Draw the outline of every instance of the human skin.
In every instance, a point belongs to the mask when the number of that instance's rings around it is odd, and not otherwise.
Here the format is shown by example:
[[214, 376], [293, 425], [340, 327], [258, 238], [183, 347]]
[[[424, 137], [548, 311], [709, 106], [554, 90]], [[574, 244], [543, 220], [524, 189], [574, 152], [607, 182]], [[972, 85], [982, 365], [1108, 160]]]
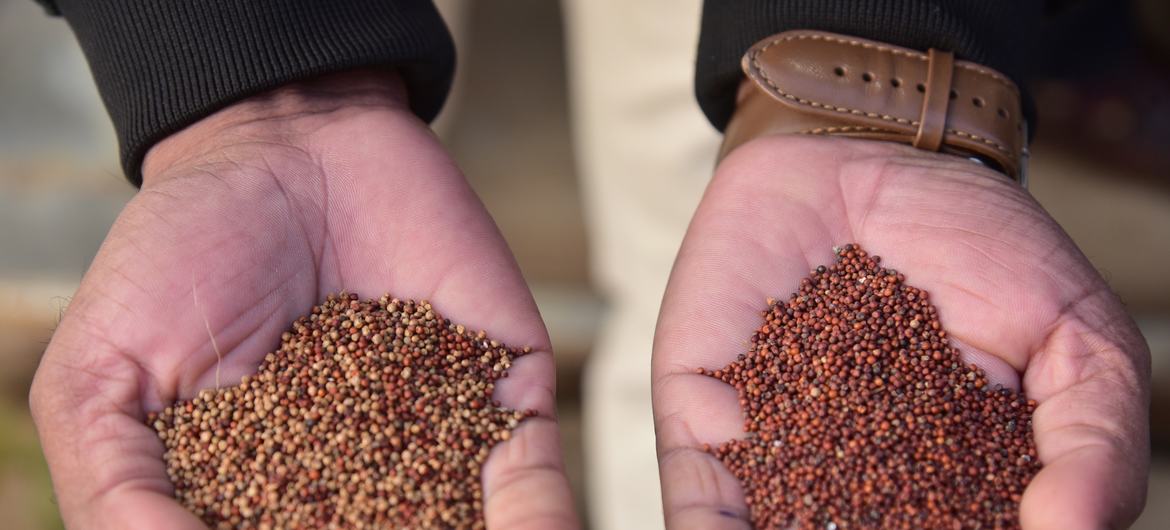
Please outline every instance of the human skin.
[[813, 267], [834, 261], [832, 247], [854, 242], [906, 275], [908, 284], [928, 290], [944, 325], [966, 359], [983, 367], [993, 381], [1020, 389], [1039, 403], [1034, 415], [1035, 442], [1043, 468], [1024, 492], [1020, 519], [1025, 530], [1123, 528], [1133, 521], [1144, 505], [1148, 464], [1149, 350], [1118, 298], [1061, 228], [1025, 190], [1002, 175], [967, 160], [887, 143], [851, 139], [779, 135], [759, 138], [741, 146], [719, 165], [684, 238], [664, 297], [654, 343], [653, 396], [665, 514], [669, 530], [750, 528], [740, 485], [719, 461], [699, 448], [742, 436], [742, 417], [735, 389], [715, 379], [694, 373], [695, 368], [720, 368], [744, 351], [769, 297], [786, 298]]
[[60, 511], [69, 529], [201, 529], [204, 525], [172, 499], [159, 438], [144, 422], [146, 414], [205, 389], [235, 385], [278, 345], [281, 333], [328, 294], [344, 290], [368, 298], [391, 295], [431, 301], [444, 316], [513, 346], [531, 346], [534, 352], [519, 359], [493, 394], [504, 406], [538, 411], [492, 451], [483, 474], [486, 523], [495, 528], [576, 528], [578, 524], [563, 467], [554, 410], [554, 366], [547, 332], [509, 249], [477, 196], [428, 128], [410, 113], [401, 79], [391, 72], [355, 71], [302, 82], [239, 102], [175, 134], [153, 147], [144, 162], [143, 186], [116, 221], [66, 311], [38, 368], [29, 401], [49, 466]]

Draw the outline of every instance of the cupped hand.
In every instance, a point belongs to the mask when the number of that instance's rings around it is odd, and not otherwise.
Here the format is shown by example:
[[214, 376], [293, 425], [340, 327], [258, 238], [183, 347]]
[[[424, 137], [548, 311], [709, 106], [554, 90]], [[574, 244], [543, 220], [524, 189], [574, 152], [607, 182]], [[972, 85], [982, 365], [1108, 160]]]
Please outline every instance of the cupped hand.
[[742, 436], [743, 417], [734, 388], [695, 372], [695, 368], [721, 368], [744, 351], [769, 297], [785, 298], [814, 267], [834, 261], [833, 246], [855, 242], [907, 276], [907, 283], [928, 290], [944, 325], [966, 359], [983, 367], [993, 382], [1021, 389], [1039, 404], [1034, 416], [1034, 434], [1043, 468], [1027, 488], [1021, 504], [1021, 524], [1026, 530], [1122, 528], [1132, 521], [1143, 507], [1148, 460], [1149, 351], [1121, 303], [1070, 239], [1027, 192], [1003, 176], [970, 161], [888, 143], [811, 137], [775, 136], [757, 139], [737, 149], [719, 166], [692, 221], [677, 258], [663, 302], [654, 345], [653, 394], [665, 512], [668, 529], [725, 529], [750, 527], [738, 481], [713, 457], [699, 448]]
[[484, 470], [485, 514], [490, 528], [573, 528], [577, 525], [562, 464], [554, 413], [554, 368], [546, 329], [510, 252], [486, 210], [425, 125], [409, 113], [400, 79], [390, 73], [350, 72], [292, 85], [229, 107], [155, 145], [145, 161], [143, 188], [117, 219], [64, 316], [44, 356], [33, 383], [31, 404], [64, 520], [70, 528], [202, 528], [202, 524], [172, 499], [159, 438], [144, 422], [147, 413], [206, 389], [236, 384], [278, 345], [280, 334], [328, 294], [344, 290], [372, 299], [389, 292], [398, 298], [429, 299], [447, 318], [487, 332], [511, 346], [532, 346], [498, 386], [494, 396], [506, 406], [538, 411], [492, 452]]

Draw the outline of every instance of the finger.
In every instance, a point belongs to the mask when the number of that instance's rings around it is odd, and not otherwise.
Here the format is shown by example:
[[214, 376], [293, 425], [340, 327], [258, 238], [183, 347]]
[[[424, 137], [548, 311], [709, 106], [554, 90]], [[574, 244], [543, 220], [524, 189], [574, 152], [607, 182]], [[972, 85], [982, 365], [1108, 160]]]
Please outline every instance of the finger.
[[[656, 419], [656, 430], [659, 440], [659, 462], [663, 493], [664, 514], [667, 528], [726, 529], [750, 528], [748, 512], [739, 483], [717, 458], [701, 449], [704, 443], [721, 443], [727, 439], [721, 434], [694, 431], [706, 424], [689, 422], [684, 412], [664, 413]], [[719, 420], [734, 416], [719, 413], [711, 419]], [[694, 387], [714, 389], [703, 382]], [[716, 438], [714, 442], [700, 442], [706, 437]]]
[[[45, 455], [51, 469], [55, 494], [62, 518], [70, 529], [148, 529], [161, 528], [194, 529], [205, 528], [195, 517], [176, 502], [162, 460], [163, 447], [157, 436], [134, 411], [140, 410], [136, 368], [123, 362], [116, 356], [104, 356], [97, 341], [89, 341], [89, 348], [65, 353], [75, 343], [76, 326], [67, 315], [43, 359], [32, 387], [30, 404]], [[76, 364], [66, 363], [63, 359], [78, 359]]]
[[[163, 528], [179, 530], [207, 530], [205, 526], [191, 513], [175, 501], [169, 491], [164, 492], [127, 486], [124, 490], [112, 492], [96, 504], [90, 513], [80, 519], [85, 522], [68, 527], [77, 529], [94, 528], [125, 529], [132, 530], [141, 529], [146, 530]], [[90, 521], [94, 522], [95, 526], [89, 526]]]
[[674, 484], [688, 483], [693, 486], [671, 494], [664, 507], [666, 527], [671, 529], [720, 530], [745, 530], [751, 528], [750, 518], [743, 500], [743, 494], [739, 484], [717, 458], [696, 448], [679, 446], [660, 455], [662, 480]]
[[665, 375], [657, 379], [653, 386], [653, 395], [662, 396], [661, 404], [656, 409], [656, 433], [660, 448], [667, 451], [680, 447], [697, 447], [703, 444], [717, 445], [732, 439], [744, 437], [744, 423], [738, 395], [734, 388], [710, 376], [691, 372]]
[[[1028, 530], [1091, 530], [1128, 528], [1140, 513], [1145, 501], [1145, 488], [1135, 488], [1128, 485], [1136, 482], [1128, 466], [1119, 466], [1118, 462], [1133, 459], [1124, 451], [1110, 445], [1086, 445], [1080, 449], [1062, 454], [1053, 461], [1046, 463], [1025, 492], [1021, 506], [1021, 526]], [[1118, 489], [1108, 487], [1115, 484], [1124, 486]]]
[[580, 528], [573, 507], [572, 496], [565, 477], [561, 455], [558, 428], [554, 419], [543, 416], [526, 419], [513, 431], [511, 439], [495, 447], [484, 469], [484, 507], [488, 527], [528, 530]]
[[[1134, 521], [1144, 505], [1149, 457], [1147, 412], [1148, 349], [1127, 325], [1111, 325], [1113, 337], [1094, 331], [1091, 326], [1073, 318], [1059, 324], [1034, 359], [1025, 376], [1025, 389], [1040, 403], [1034, 414], [1033, 425], [1038, 454], [1043, 467], [1026, 490], [1021, 504], [1021, 521], [1028, 530], [1125, 528]], [[1119, 324], [1105, 319], [1104, 325]], [[1088, 304], [1103, 303], [1091, 298]]]
[[962, 362], [968, 365], [974, 364], [984, 371], [988, 382], [993, 385], [997, 384], [1015, 391], [1021, 391], [1020, 373], [999, 355], [971, 345], [961, 339], [951, 335], [950, 340], [951, 345], [959, 352]]
[[716, 457], [700, 449], [705, 445], [714, 446], [745, 436], [737, 393], [734, 388], [706, 375], [690, 373], [664, 375], [655, 382], [654, 395], [660, 404], [655, 407], [655, 429], [658, 442], [658, 454], [665, 520], [668, 528], [741, 528], [747, 522], [747, 508], [738, 482]]

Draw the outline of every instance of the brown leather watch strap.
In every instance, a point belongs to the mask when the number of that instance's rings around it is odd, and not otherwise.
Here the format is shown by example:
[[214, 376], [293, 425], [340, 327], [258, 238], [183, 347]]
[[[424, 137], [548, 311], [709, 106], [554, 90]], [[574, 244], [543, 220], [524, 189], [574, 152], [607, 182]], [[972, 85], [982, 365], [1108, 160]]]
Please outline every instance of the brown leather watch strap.
[[1027, 133], [1017, 87], [1002, 74], [978, 64], [954, 60], [952, 53], [932, 49], [927, 54], [878, 42], [817, 31], [799, 30], [781, 33], [758, 42], [744, 55], [742, 65], [747, 76], [738, 93], [736, 110], [726, 129], [720, 158], [747, 140], [766, 134], [787, 133], [834, 135], [906, 143], [918, 148], [974, 158], [1024, 183]]

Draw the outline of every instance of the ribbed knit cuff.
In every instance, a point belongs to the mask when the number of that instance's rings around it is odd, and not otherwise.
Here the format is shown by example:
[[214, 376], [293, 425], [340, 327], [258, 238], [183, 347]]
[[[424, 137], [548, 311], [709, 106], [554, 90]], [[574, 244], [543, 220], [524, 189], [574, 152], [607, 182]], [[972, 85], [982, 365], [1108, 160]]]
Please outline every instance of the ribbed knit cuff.
[[240, 99], [298, 80], [326, 73], [362, 67], [394, 67], [407, 86], [411, 109], [427, 122], [438, 113], [448, 93], [454, 68], [454, 46], [446, 27], [430, 0], [55, 0], [41, 0], [51, 12], [60, 12], [71, 25], [85, 53], [97, 85], [119, 137], [122, 165], [131, 181], [140, 186], [142, 159], [153, 144], [186, 126]]
[[1043, 11], [1043, 0], [705, 0], [696, 68], [695, 90], [700, 106], [712, 124], [720, 130], [724, 129], [734, 109], [736, 91], [743, 74], [740, 68], [740, 58], [752, 44], [766, 37], [786, 30], [807, 29], [826, 31], [875, 40], [923, 51], [932, 47], [954, 52], [958, 58], [989, 66], [1012, 78], [1021, 89], [1025, 114], [1033, 131], [1035, 119], [1034, 105], [1024, 85], [1033, 37], [1039, 34]]

